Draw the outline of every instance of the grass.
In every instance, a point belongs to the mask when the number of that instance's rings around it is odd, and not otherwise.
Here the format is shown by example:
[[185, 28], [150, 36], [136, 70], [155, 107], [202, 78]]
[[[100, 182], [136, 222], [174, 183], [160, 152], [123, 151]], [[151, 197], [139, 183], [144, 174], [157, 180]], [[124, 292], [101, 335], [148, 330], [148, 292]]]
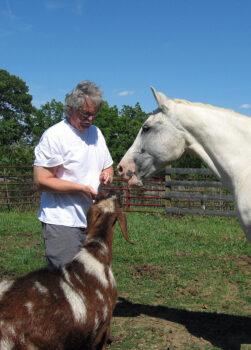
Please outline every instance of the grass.
[[[241, 344], [251, 343], [250, 329], [251, 325], [250, 313], [251, 309], [251, 286], [250, 279], [251, 247], [246, 241], [238, 222], [234, 218], [200, 217], [166, 217], [156, 214], [127, 213], [130, 238], [136, 244], [132, 245], [124, 241], [117, 226], [115, 234], [113, 256], [113, 269], [118, 286], [119, 298], [113, 321], [113, 333], [115, 340], [110, 347], [111, 350], [134, 349], [153, 350], [182, 349], [203, 349], [207, 350], [218, 349], [239, 349]], [[40, 224], [37, 220], [35, 213], [0, 213], [1, 226], [0, 231], [0, 276], [5, 277], [18, 276], [44, 265], [44, 251]]]

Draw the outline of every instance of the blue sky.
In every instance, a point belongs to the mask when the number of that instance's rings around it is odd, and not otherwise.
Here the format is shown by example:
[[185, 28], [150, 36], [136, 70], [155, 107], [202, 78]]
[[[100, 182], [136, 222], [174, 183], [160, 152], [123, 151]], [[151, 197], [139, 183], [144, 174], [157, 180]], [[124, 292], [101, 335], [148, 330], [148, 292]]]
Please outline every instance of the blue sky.
[[111, 106], [134, 105], [138, 102], [147, 113], [155, 108], [155, 103], [149, 88], [152, 84], [157, 89], [174, 98], [183, 98], [193, 101], [204, 102], [232, 109], [251, 116], [251, 0], [0, 0], [0, 67], [22, 78], [28, 84], [34, 105], [38, 106], [54, 98], [63, 102], [65, 95], [80, 81], [86, 79], [95, 81], [102, 89], [105, 98]]

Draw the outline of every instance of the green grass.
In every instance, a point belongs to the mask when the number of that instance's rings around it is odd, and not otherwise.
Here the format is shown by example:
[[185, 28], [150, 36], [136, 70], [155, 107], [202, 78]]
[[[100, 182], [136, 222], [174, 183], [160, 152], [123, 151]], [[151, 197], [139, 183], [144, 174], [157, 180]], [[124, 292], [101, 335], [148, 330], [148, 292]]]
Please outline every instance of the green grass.
[[180, 307], [200, 309], [202, 304], [207, 303], [211, 311], [224, 311], [227, 302], [223, 296], [235, 293], [242, 305], [228, 305], [228, 311], [235, 313], [247, 313], [249, 308], [250, 282], [247, 275], [248, 271], [246, 256], [250, 256], [251, 250], [245, 238], [236, 221], [232, 219], [192, 217], [181, 218], [165, 218], [160, 216], [129, 214], [129, 230], [131, 237], [135, 244], [130, 246], [117, 235], [115, 239], [114, 256], [114, 271], [117, 278], [120, 291], [130, 294], [135, 302], [154, 303], [157, 295], [158, 300], [163, 305], [167, 305], [171, 307]]
[[[113, 269], [118, 286], [119, 298], [113, 321], [113, 333], [117, 340], [110, 346], [110, 350], [135, 349], [153, 350], [182, 349], [203, 349], [207, 350], [218, 349], [238, 349], [241, 344], [251, 343], [250, 333], [251, 321], [249, 317], [251, 310], [250, 276], [251, 246], [247, 243], [243, 233], [236, 219], [210, 217], [165, 217], [157, 214], [127, 213], [129, 232], [133, 245], [126, 243], [116, 226], [113, 254]], [[40, 225], [34, 213], [0, 213], [0, 276], [18, 276], [35, 269], [44, 266], [44, 251]]]

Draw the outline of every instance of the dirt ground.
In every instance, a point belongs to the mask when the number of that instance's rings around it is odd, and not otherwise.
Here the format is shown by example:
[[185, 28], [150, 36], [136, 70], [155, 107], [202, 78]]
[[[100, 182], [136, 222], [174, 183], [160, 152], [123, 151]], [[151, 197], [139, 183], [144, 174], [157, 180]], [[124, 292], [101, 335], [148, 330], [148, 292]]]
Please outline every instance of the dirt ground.
[[[200, 312], [196, 312], [174, 309], [162, 306], [156, 306], [137, 304], [132, 303], [125, 299], [120, 298], [116, 308], [113, 321], [116, 326], [117, 334], [112, 349], [116, 350], [116, 343], [124, 342], [126, 338], [135, 339], [135, 347], [133, 350], [139, 349], [150, 350], [154, 349], [163, 350], [172, 350], [176, 349], [183, 350], [196, 349], [200, 350], [205, 349], [221, 349], [228, 350], [251, 349], [251, 318], [243, 316], [235, 316], [217, 313]], [[249, 346], [243, 344], [250, 344]]]
[[[115, 326], [116, 334], [115, 340], [111, 348], [112, 350], [123, 349], [127, 349], [127, 341], [130, 339], [128, 348], [135, 350], [141, 349], [147, 350], [151, 350], [155, 349], [160, 350], [196, 350], [210, 350], [214, 349], [233, 350], [251, 350], [251, 318], [246, 316], [239, 316], [208, 312], [207, 310], [198, 312], [178, 309], [157, 305], [145, 305], [133, 302], [126, 296], [119, 298], [114, 315], [113, 322]], [[140, 265], [133, 268], [132, 274], [137, 277], [149, 275], [153, 280], [160, 277], [161, 273], [158, 266]], [[243, 273], [250, 273], [251, 257], [238, 257], [238, 265]]]

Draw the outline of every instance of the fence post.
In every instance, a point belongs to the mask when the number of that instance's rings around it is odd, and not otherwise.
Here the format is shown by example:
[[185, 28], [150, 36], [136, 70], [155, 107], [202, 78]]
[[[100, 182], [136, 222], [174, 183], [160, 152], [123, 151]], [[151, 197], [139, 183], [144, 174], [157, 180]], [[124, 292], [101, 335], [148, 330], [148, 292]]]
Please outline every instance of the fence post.
[[125, 190], [125, 206], [128, 211], [130, 210], [130, 190], [128, 186], [128, 184]]
[[6, 174], [6, 170], [4, 167], [4, 173], [3, 171], [4, 176], [5, 188], [6, 192], [7, 206], [9, 212], [11, 210], [11, 206], [9, 193], [7, 179]]
[[[169, 186], [166, 185], [166, 182], [171, 180], [171, 176], [166, 174], [165, 175], [165, 195], [166, 195], [170, 192], [171, 192], [171, 185]], [[167, 200], [167, 196], [166, 196], [165, 203], [165, 208], [170, 208], [172, 206], [171, 199], [172, 198], [168, 199]], [[168, 166], [167, 165], [165, 169], [167, 169], [171, 168], [171, 165]]]

